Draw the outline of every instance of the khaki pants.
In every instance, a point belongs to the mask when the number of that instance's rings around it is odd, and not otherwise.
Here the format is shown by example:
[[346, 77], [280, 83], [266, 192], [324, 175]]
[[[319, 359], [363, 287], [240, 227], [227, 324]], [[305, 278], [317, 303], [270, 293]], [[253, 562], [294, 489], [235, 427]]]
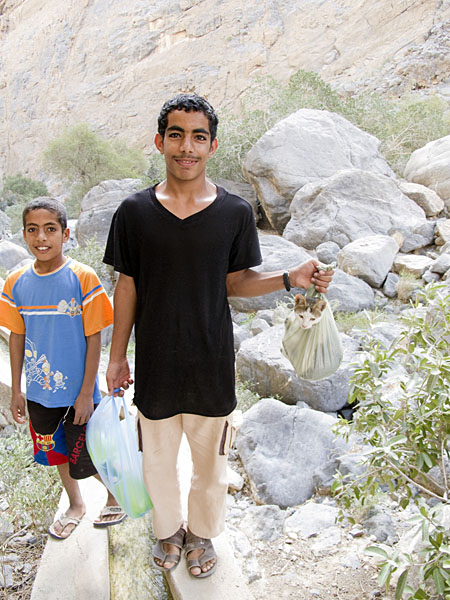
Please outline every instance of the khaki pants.
[[177, 458], [183, 432], [185, 433], [191, 450], [193, 470], [188, 501], [188, 527], [195, 535], [206, 538], [215, 537], [223, 531], [225, 522], [226, 498], [228, 484], [227, 475], [227, 454], [232, 441], [232, 416], [214, 418], [188, 414], [181, 414], [164, 420], [150, 420], [138, 413], [142, 437], [144, 479], [153, 505], [153, 530], [156, 537], [162, 539], [172, 536], [179, 528], [183, 522], [177, 464]]

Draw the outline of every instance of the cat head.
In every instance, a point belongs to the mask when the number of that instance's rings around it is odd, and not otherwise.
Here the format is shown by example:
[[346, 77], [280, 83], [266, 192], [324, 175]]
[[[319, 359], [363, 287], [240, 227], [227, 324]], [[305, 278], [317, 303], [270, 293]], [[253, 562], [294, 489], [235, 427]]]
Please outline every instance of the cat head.
[[301, 294], [296, 294], [295, 301], [294, 310], [300, 321], [301, 327], [304, 329], [308, 329], [319, 322], [323, 315], [326, 305], [326, 301], [319, 298], [307, 298]]

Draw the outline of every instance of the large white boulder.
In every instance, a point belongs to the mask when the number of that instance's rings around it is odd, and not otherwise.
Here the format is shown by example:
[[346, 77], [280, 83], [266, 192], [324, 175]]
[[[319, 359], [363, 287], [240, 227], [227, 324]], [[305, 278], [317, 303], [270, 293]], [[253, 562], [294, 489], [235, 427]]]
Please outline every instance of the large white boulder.
[[0, 265], [9, 270], [13, 269], [21, 263], [24, 259], [31, 258], [31, 254], [27, 250], [20, 246], [14, 243], [7, 240], [2, 240], [4, 241], [0, 241]]
[[239, 431], [236, 443], [238, 451], [251, 482], [252, 490], [258, 503], [275, 504], [281, 507], [295, 506], [304, 502], [314, 494], [313, 474], [316, 469], [329, 461], [330, 457], [343, 452], [349, 448], [342, 438], [337, 438], [332, 430], [337, 420], [331, 416], [307, 408], [289, 407], [274, 399], [267, 398], [260, 401], [244, 413], [244, 421]]
[[[257, 271], [268, 271], [287, 270], [304, 262], [312, 258], [311, 254], [302, 248], [277, 235], [259, 233], [259, 240], [263, 262], [258, 266], [253, 269]], [[289, 293], [284, 289], [263, 296], [243, 298], [239, 297], [229, 297], [229, 303], [234, 309], [240, 312], [255, 312], [259, 310], [273, 308], [280, 302], [291, 302], [294, 294], [295, 290]]]
[[261, 396], [279, 396], [286, 404], [295, 404], [300, 401], [307, 403], [312, 408], [325, 412], [331, 412], [339, 410], [346, 404], [349, 390], [349, 381], [353, 371], [353, 366], [359, 346], [359, 342], [342, 333], [341, 338], [344, 348], [344, 354], [342, 362], [338, 370], [332, 375], [323, 379], [312, 381], [298, 377], [290, 361], [281, 354], [281, 344], [284, 331], [284, 325], [276, 325], [242, 342], [236, 358], [236, 370], [240, 380], [246, 382]]
[[281, 234], [289, 219], [289, 206], [296, 192], [308, 183], [315, 182], [331, 176], [338, 171], [352, 168], [365, 170], [391, 177], [393, 173], [379, 151], [380, 142], [377, 138], [361, 130], [336, 113], [310, 109], [301, 109], [278, 123], [261, 137], [249, 152], [243, 164], [244, 173], [255, 188], [265, 214], [274, 228]]
[[120, 202], [128, 196], [142, 188], [142, 182], [138, 179], [124, 179], [122, 180], [109, 180], [102, 182], [90, 190], [84, 197], [81, 204], [81, 212], [78, 219], [76, 229], [76, 235], [79, 245], [84, 246], [86, 242], [96, 236], [96, 241], [103, 246], [106, 242], [112, 217]]
[[432, 243], [435, 223], [427, 221], [424, 211], [412, 200], [401, 193], [394, 179], [366, 171], [353, 169], [340, 172], [317, 183], [308, 184], [296, 193], [291, 205], [292, 216], [283, 233], [283, 237], [306, 249], [314, 249], [323, 242], [332, 241], [342, 247], [354, 240], [374, 234], [393, 235], [403, 240], [401, 246], [402, 251], [408, 252]]
[[404, 170], [404, 177], [409, 181], [425, 185], [435, 191], [445, 202], [448, 209], [450, 206], [450, 135], [444, 137], [430, 142], [423, 147], [418, 149], [413, 152]]
[[393, 237], [382, 235], [375, 235], [361, 238], [349, 243], [341, 249], [338, 255], [338, 266], [347, 273], [363, 280], [373, 287], [381, 287], [392, 267], [396, 255], [399, 249], [398, 243]]

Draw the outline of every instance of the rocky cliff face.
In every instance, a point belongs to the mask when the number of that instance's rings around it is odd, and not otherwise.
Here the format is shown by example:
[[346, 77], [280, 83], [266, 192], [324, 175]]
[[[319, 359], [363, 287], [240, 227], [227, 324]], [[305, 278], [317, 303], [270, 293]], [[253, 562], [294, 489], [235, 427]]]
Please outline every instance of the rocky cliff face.
[[235, 0], [130, 0], [126, 3], [109, 0], [0, 0], [0, 175], [20, 171], [37, 176], [43, 147], [67, 126], [86, 121], [96, 130], [111, 136], [117, 135], [149, 152], [152, 148], [156, 116], [164, 100], [180, 91], [195, 91], [207, 97], [217, 107], [238, 108], [240, 95], [251, 86], [257, 76], [271, 75], [284, 82], [298, 69], [312, 70], [344, 89], [360, 89], [365, 86], [380, 87], [380, 72], [393, 81], [399, 76], [411, 87], [426, 87], [447, 81], [450, 65], [448, 42], [450, 0], [361, 0], [262, 0], [246, 3]]

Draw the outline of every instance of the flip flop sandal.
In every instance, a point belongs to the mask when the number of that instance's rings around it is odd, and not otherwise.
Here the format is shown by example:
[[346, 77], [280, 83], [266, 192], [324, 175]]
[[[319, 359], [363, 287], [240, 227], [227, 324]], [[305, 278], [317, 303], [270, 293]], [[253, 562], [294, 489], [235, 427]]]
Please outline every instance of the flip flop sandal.
[[[63, 540], [68, 538], [73, 532], [82, 520], [74, 517], [67, 516], [65, 513], [62, 513], [54, 522], [48, 529], [48, 533], [53, 537], [57, 539]], [[65, 528], [70, 524], [74, 525], [73, 529], [66, 535], [64, 536], [59, 533], [55, 530], [55, 526], [56, 522], [60, 524], [62, 528], [61, 532], [64, 532]]]
[[94, 527], [107, 527], [115, 525], [121, 523], [127, 516], [126, 514], [120, 506], [105, 506], [101, 511], [99, 515], [98, 519], [102, 519], [106, 517], [114, 515], [116, 518], [108, 520], [102, 521], [94, 521], [93, 523]]
[[[185, 552], [187, 561], [187, 565], [190, 575], [195, 578], [203, 578], [211, 576], [216, 569], [217, 565], [217, 556], [212, 543], [210, 539], [201, 538], [189, 531], [186, 535]], [[201, 569], [203, 565], [212, 559], [216, 559], [216, 561], [213, 566], [209, 570], [196, 575], [192, 573], [191, 568], [198, 567]], [[188, 556], [191, 551], [199, 549], [203, 549], [204, 551], [200, 557], [196, 559], [189, 559]]]
[[[181, 553], [184, 543], [186, 532], [181, 526], [180, 529], [171, 537], [163, 539], [157, 541], [153, 548], [153, 566], [157, 569], [165, 572], [172, 571], [178, 564], [181, 557]], [[169, 554], [165, 552], [163, 544], [170, 544], [175, 546], [180, 549], [180, 554]], [[155, 558], [159, 559], [162, 563], [169, 562], [174, 562], [173, 566], [169, 568], [159, 565], [155, 562]]]

